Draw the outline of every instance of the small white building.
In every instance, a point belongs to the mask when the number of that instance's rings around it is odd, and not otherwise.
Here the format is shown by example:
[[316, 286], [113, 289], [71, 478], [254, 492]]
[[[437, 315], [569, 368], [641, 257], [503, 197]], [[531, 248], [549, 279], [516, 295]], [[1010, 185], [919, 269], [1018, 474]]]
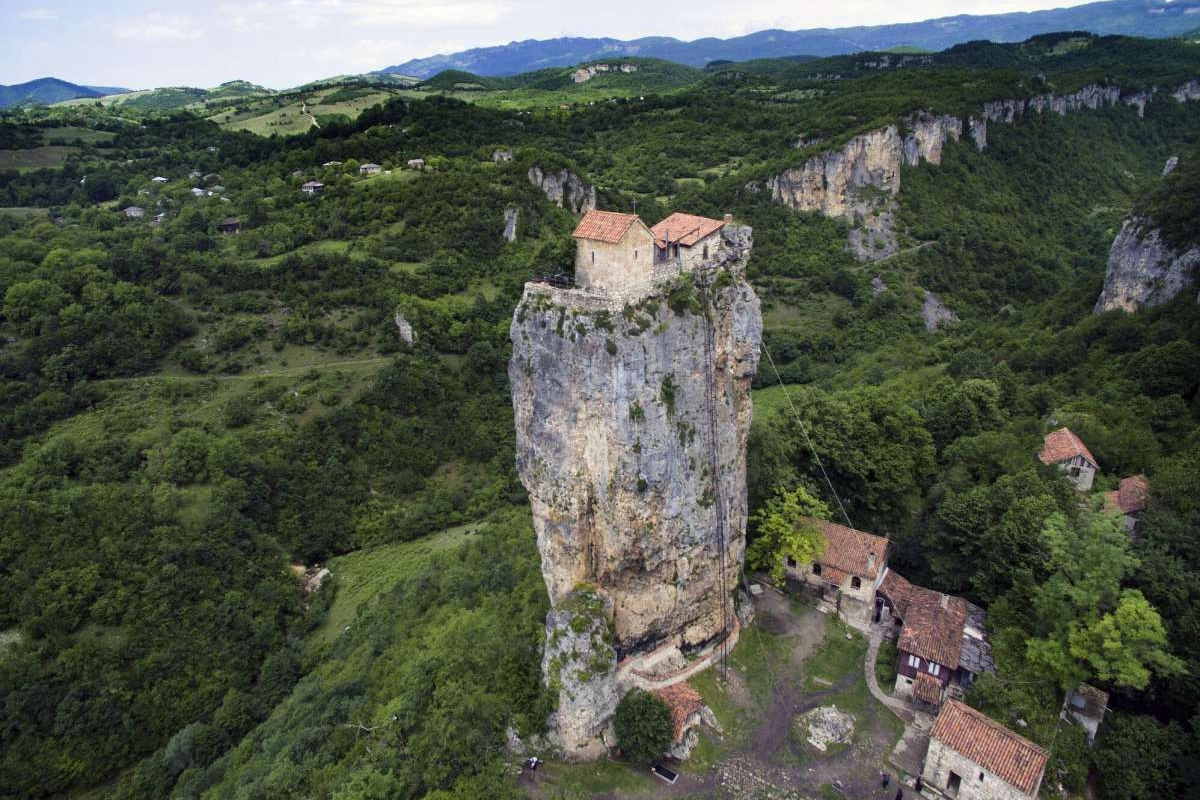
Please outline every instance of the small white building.
[[382, 173], [382, 168], [380, 165], [373, 163], [367, 163], [360, 165], [359, 170], [360, 174], [365, 175], [374, 175]]
[[944, 704], [930, 734], [930, 741], [921, 778], [928, 787], [957, 800], [1036, 800], [1049, 757], [1047, 751], [959, 701], [951, 700]]
[[156, 176], [151, 179], [153, 183], [159, 183], [161, 184], [169, 182], [168, 178], [161, 176]]
[[301, 186], [302, 192], [306, 195], [314, 195], [323, 193], [326, 185], [317, 181], [308, 181]]
[[407, 160], [406, 164], [409, 169], [420, 170], [424, 170], [426, 166], [426, 161], [422, 158], [416, 158]]
[[1080, 491], [1090, 491], [1098, 467], [1096, 460], [1078, 436], [1064, 426], [1045, 435], [1043, 448], [1037, 455], [1039, 462], [1048, 465], [1055, 465], [1066, 474], [1069, 481]]
[[144, 217], [146, 213], [145, 209], [136, 206], [125, 207], [122, 212], [125, 217], [132, 219], [139, 219]]

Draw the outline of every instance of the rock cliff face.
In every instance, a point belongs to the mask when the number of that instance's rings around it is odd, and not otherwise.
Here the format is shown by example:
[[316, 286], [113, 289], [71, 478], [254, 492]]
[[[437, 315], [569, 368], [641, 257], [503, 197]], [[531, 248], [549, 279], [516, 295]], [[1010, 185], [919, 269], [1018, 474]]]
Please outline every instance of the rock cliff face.
[[[971, 116], [965, 119], [922, 112], [904, 121], [905, 135], [894, 125], [855, 136], [840, 149], [827, 151], [812, 157], [801, 166], [786, 170], [767, 181], [774, 200], [795, 210], [818, 212], [829, 217], [850, 217], [853, 224], [849, 243], [853, 251], [863, 260], [879, 260], [897, 251], [890, 218], [895, 209], [893, 200], [900, 190], [900, 167], [916, 165], [923, 161], [939, 165], [946, 141], [960, 139], [965, 132], [982, 152], [988, 145], [988, 123], [1012, 124], [1023, 115], [1049, 113], [1064, 115], [1084, 109], [1099, 109], [1123, 104], [1135, 107], [1140, 118], [1154, 97], [1154, 92], [1124, 92], [1120, 87], [1091, 85], [1067, 95], [1044, 94], [1021, 100], [1002, 100], [985, 103], [979, 116]], [[1192, 80], [1169, 92], [1174, 101], [1185, 102], [1200, 99], [1200, 81]]]
[[1163, 240], [1160, 231], [1154, 228], [1150, 221], [1134, 217], [1126, 221], [1111, 247], [1107, 265], [1104, 287], [1094, 309], [1096, 314], [1115, 309], [1133, 312], [1143, 307], [1165, 303], [1193, 284], [1200, 265], [1200, 246], [1181, 253], [1174, 250]]
[[558, 607], [578, 585], [590, 585], [611, 602], [614, 643], [621, 656], [668, 642], [695, 647], [721, 635], [730, 621], [726, 616], [743, 552], [746, 514], [745, 449], [751, 418], [750, 381], [757, 368], [762, 319], [756, 295], [740, 276], [749, 252], [749, 229], [726, 226], [729, 259], [712, 286], [698, 289], [689, 276], [621, 311], [583, 310], [569, 291], [529, 283], [509, 329], [514, 349], [509, 367], [516, 421], [518, 470], [530, 496], [544, 576], [552, 603]]
[[577, 84], [585, 82], [596, 76], [598, 74], [610, 72], [632, 73], [638, 70], [637, 65], [632, 63], [623, 63], [617, 64], [599, 63], [578, 68], [572, 74], [572, 81]]
[[564, 169], [555, 172], [545, 171], [540, 167], [535, 165], [529, 169], [528, 178], [531, 184], [542, 190], [548, 199], [563, 208], [567, 208], [574, 213], [584, 213], [596, 207], [596, 195], [594, 186], [587, 186], [580, 177]]
[[[921, 113], [907, 120], [908, 133], [903, 135], [894, 125], [852, 138], [839, 150], [826, 152], [811, 158], [801, 167], [787, 170], [769, 181], [773, 199], [796, 210], [815, 211], [830, 217], [854, 217], [851, 246], [862, 259], [880, 259], [896, 252], [895, 236], [892, 232], [892, 197], [900, 190], [900, 165], [915, 165], [923, 161], [940, 164], [943, 147], [948, 139], [958, 140], [963, 134], [963, 122], [959, 118]], [[970, 129], [976, 133], [980, 128], [976, 125]], [[982, 134], [986, 143], [986, 129]]]
[[543, 678], [549, 688], [558, 694], [557, 708], [548, 723], [552, 741], [568, 760], [588, 760], [604, 756], [607, 742], [614, 740], [611, 721], [621, 696], [616, 677], [616, 661], [608, 619], [612, 612], [611, 604], [591, 590], [579, 589], [563, 597], [546, 618], [546, 642], [542, 666]]

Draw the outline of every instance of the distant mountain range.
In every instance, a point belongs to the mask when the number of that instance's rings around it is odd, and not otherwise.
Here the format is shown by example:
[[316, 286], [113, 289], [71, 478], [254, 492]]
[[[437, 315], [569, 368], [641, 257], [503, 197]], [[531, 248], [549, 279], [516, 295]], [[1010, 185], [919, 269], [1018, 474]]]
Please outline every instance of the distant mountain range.
[[116, 87], [85, 86], [71, 83], [57, 78], [46, 77], [20, 84], [9, 86], [0, 85], [0, 109], [26, 104], [47, 105], [71, 99], [97, 97], [130, 92], [128, 89]]
[[658, 58], [701, 68], [711, 61], [742, 61], [759, 58], [799, 55], [828, 56], [861, 51], [882, 51], [901, 47], [939, 51], [963, 42], [985, 39], [997, 42], [1018, 42], [1041, 33], [1073, 30], [1158, 38], [1177, 36], [1193, 32], [1200, 23], [1200, 0], [1113, 0], [1044, 11], [973, 16], [963, 15], [902, 24], [794, 31], [768, 30], [730, 39], [706, 38], [687, 42], [669, 37], [648, 37], [627, 41], [609, 38], [563, 38], [523, 41], [412, 60], [380, 70], [425, 78], [451, 68], [485, 76], [506, 76], [547, 68], [629, 56]]

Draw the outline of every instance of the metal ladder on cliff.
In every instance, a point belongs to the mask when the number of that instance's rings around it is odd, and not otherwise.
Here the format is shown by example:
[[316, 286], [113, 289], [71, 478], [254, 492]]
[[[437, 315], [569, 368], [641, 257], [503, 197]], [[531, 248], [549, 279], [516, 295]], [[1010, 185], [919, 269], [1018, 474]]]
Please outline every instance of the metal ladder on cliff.
[[722, 624], [721, 645], [722, 679], [727, 678], [728, 656], [727, 642], [730, 629], [730, 597], [726, 565], [727, 522], [719, 469], [718, 422], [715, 387], [717, 374], [715, 359], [715, 323], [712, 317], [712, 308], [706, 284], [701, 284], [700, 289], [705, 319], [704, 348], [705, 370], [705, 396], [709, 417], [709, 464], [713, 485], [719, 547], [719, 559]]

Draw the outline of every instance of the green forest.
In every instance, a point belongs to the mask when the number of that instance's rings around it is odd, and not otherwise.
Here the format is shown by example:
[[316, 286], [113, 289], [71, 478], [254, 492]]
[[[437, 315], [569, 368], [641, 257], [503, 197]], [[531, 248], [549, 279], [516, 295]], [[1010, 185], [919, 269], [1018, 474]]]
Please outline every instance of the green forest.
[[[870, 55], [712, 65], [704, 71], [640, 61], [640, 72], [572, 87], [556, 72], [494, 81], [453, 73], [349, 117], [286, 138], [225, 129], [195, 112], [81, 104], [0, 115], [0, 151], [18, 158], [56, 140], [68, 146], [60, 166], [0, 169], [0, 798], [331, 798], [335, 799], [525, 797], [512, 774], [505, 733], [538, 734], [554, 704], [539, 680], [546, 598], [526, 495], [517, 477], [508, 378], [509, 324], [527, 279], [571, 269], [576, 218], [528, 181], [530, 167], [568, 170], [596, 189], [599, 208], [637, 212], [650, 224], [674, 210], [741, 220], [755, 229], [748, 277], [763, 303], [766, 358], [757, 376], [748, 464], [751, 519], [782, 489], [799, 489], [896, 543], [893, 563], [913, 581], [987, 607], [1000, 678], [982, 678], [966, 700], [1000, 720], [1028, 719], [1025, 735], [1054, 751], [1044, 791], [1117, 800], [1200, 796], [1200, 310], [1194, 285], [1159, 307], [1094, 314], [1110, 245], [1131, 213], [1155, 221], [1176, 248], [1195, 246], [1200, 225], [1200, 102], [1176, 102], [1170, 89], [1200, 77], [1200, 45], [1061, 33], [1011, 45], [975, 43], [882, 66]], [[859, 262], [845, 244], [852, 221], [796, 212], [772, 201], [767, 180], [856, 135], [923, 110], [967, 116], [989, 101], [1075, 91], [1091, 83], [1157, 92], [1142, 117], [1129, 105], [990, 124], [987, 149], [948, 141], [940, 163], [903, 167], [896, 219], [900, 251], [882, 262]], [[1093, 499], [1082, 504], [1061, 474], [1034, 459], [1046, 431], [1067, 425], [1100, 461]], [[1107, 689], [1110, 711], [1093, 749], [1058, 729], [1063, 692], [1084, 679]], [[1149, 503], [1131, 538], [1094, 498], [1137, 473], [1149, 477]], [[959, 319], [931, 333], [922, 322], [923, 292], [935, 292]], [[300, 575], [328, 564], [333, 574], [313, 593]], [[514, 241], [502, 236], [511, 209], [519, 214]]]

